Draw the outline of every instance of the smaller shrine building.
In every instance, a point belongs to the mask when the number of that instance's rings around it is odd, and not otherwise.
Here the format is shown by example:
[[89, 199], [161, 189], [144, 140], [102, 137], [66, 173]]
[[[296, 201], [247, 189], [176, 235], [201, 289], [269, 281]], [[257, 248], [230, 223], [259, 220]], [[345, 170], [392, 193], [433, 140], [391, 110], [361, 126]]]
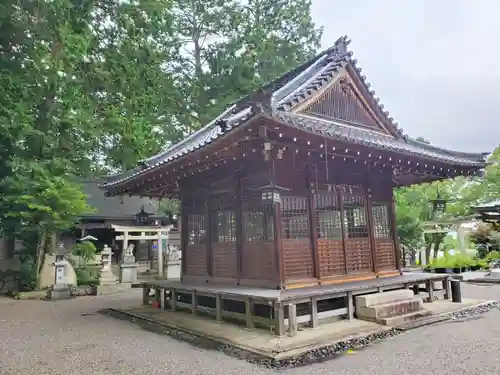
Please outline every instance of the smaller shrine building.
[[401, 274], [401, 260], [396, 229], [393, 188], [461, 176], [473, 176], [484, 167], [486, 154], [451, 151], [420, 142], [404, 134], [377, 98], [348, 48], [349, 40], [343, 36], [330, 48], [272, 82], [234, 103], [210, 123], [163, 152], [144, 161], [135, 169], [109, 179], [102, 186], [109, 195], [132, 195], [155, 198], [179, 198], [181, 202], [182, 283], [217, 284], [277, 289], [301, 288], [394, 276]]

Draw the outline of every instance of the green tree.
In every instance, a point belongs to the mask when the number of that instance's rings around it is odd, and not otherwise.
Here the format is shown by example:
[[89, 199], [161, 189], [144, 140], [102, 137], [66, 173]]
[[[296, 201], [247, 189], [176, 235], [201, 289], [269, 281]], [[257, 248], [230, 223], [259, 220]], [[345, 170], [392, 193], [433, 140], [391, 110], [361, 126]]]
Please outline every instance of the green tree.
[[95, 122], [102, 131], [102, 139], [98, 140], [99, 152], [102, 157], [102, 167], [106, 170], [127, 170], [137, 166], [138, 161], [159, 152], [171, 143], [180, 139], [186, 131], [173, 114], [180, 111], [184, 104], [173, 77], [169, 64], [178, 49], [172, 24], [173, 20], [170, 0], [144, 0], [133, 2], [115, 0], [99, 1], [94, 9], [92, 23], [93, 35], [91, 52], [83, 66], [89, 78], [86, 83], [86, 90], [89, 94], [95, 113]]
[[316, 53], [320, 45], [321, 29], [316, 28], [311, 17], [310, 0], [250, 0], [246, 1], [198, 0], [174, 0], [174, 27], [180, 34], [178, 38], [181, 48], [176, 60], [171, 64], [178, 77], [186, 105], [178, 116], [180, 121], [196, 128], [211, 120], [230, 104], [295, 67]]
[[91, 3], [75, 3], [67, 0], [30, 2], [9, 1], [0, 3], [0, 140], [4, 149], [0, 154], [0, 201], [1, 223], [8, 236], [15, 236], [25, 241], [26, 249], [30, 251], [38, 272], [40, 270], [44, 252], [51, 249], [47, 241], [54, 233], [71, 225], [77, 216], [88, 209], [85, 198], [78, 185], [73, 184], [73, 176], [84, 174], [94, 161], [94, 154], [91, 146], [96, 132], [88, 107], [88, 98], [80, 82], [85, 79], [78, 67], [79, 63], [88, 52], [90, 29], [88, 25], [92, 10]]

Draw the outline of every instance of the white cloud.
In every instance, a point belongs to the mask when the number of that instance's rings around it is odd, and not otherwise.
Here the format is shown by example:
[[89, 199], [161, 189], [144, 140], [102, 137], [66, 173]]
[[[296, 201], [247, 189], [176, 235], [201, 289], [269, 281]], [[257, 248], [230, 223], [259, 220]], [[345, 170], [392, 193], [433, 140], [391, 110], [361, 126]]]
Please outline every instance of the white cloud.
[[341, 35], [348, 34], [352, 41], [350, 47], [372, 86], [385, 106], [411, 137], [423, 136], [435, 144], [464, 151], [489, 151], [500, 144], [500, 89], [500, 51], [495, 47], [500, 36], [500, 24], [497, 20], [500, 9], [500, 2], [493, 0], [482, 0], [481, 4], [468, 0], [422, 0], [411, 2], [397, 0], [361, 1], [313, 0], [313, 18], [319, 25], [324, 26], [323, 47], [329, 46]]

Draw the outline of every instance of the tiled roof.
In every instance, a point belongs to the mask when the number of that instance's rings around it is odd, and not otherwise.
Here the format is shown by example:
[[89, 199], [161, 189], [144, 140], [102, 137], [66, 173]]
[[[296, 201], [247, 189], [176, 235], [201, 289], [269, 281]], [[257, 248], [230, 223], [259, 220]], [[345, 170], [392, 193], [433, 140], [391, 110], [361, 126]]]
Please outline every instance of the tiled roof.
[[469, 153], [461, 153], [439, 148], [410, 138], [400, 139], [378, 132], [349, 125], [337, 120], [328, 120], [307, 115], [280, 111], [277, 117], [282, 121], [303, 130], [323, 135], [327, 137], [340, 139], [345, 141], [370, 147], [388, 150], [403, 154], [408, 154], [434, 160], [439, 160], [448, 163], [482, 167], [484, 163], [485, 154]]
[[474, 207], [474, 208], [478, 209], [482, 209], [495, 208], [500, 207], [500, 199], [497, 200], [488, 202], [480, 204]]
[[[483, 154], [467, 154], [444, 150], [410, 139], [403, 135], [402, 131], [380, 104], [366, 80], [351, 53], [347, 49], [349, 41], [346, 36], [337, 40], [333, 46], [319, 54], [312, 59], [251, 94], [235, 102], [218, 117], [180, 142], [161, 153], [141, 162], [139, 167], [122, 174], [108, 177], [108, 182], [101, 186], [105, 188], [114, 186], [184, 156], [205, 146], [222, 137], [258, 114], [253, 108], [257, 102], [261, 103], [264, 110], [273, 116], [299, 128], [310, 128], [321, 133], [326, 127], [334, 134], [342, 133], [342, 136], [335, 135], [349, 141], [389, 149], [394, 151], [408, 153], [459, 164], [471, 165], [479, 165], [483, 158]], [[343, 125], [339, 122], [312, 118], [301, 115], [293, 114], [288, 111], [312, 95], [333, 79], [340, 70], [349, 63], [359, 75], [364, 86], [388, 124], [395, 136], [386, 136], [378, 133]]]
[[159, 206], [158, 202], [147, 198], [131, 197], [124, 199], [117, 197], [106, 197], [103, 190], [99, 188], [99, 184], [103, 181], [95, 180], [82, 182], [83, 191], [87, 197], [88, 204], [95, 208], [95, 212], [84, 215], [83, 219], [99, 218], [114, 219], [133, 219], [135, 215], [143, 209], [155, 218], [164, 217], [165, 215], [161, 214], [159, 210]]

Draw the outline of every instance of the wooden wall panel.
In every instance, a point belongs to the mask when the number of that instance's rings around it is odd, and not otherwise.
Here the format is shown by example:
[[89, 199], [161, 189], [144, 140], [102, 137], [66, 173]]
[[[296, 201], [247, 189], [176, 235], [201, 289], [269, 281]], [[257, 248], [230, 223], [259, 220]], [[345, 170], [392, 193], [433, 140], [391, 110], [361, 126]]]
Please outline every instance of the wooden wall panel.
[[186, 275], [193, 276], [208, 276], [206, 258], [207, 260], [206, 248], [206, 244], [188, 244], [186, 247], [186, 257], [181, 261], [186, 262]]
[[310, 279], [314, 277], [314, 264], [312, 248], [310, 239], [283, 239], [284, 273], [285, 271], [285, 282], [296, 280]]
[[339, 119], [378, 129], [383, 129], [369, 112], [353, 88], [351, 83], [347, 79], [343, 79], [327, 91], [313, 103], [306, 108], [304, 112], [323, 116], [331, 118]]
[[379, 269], [384, 271], [389, 270], [396, 270], [397, 268], [394, 242], [390, 239], [376, 239], [375, 242], [376, 253], [376, 257], [378, 264]]
[[218, 278], [237, 279], [237, 267], [236, 242], [212, 242], [213, 266], [213, 278]]
[[320, 267], [320, 277], [330, 277], [334, 276], [345, 275], [346, 273], [344, 254], [343, 241], [341, 240], [318, 239], [318, 252]]
[[366, 273], [373, 272], [373, 266], [371, 249], [370, 242], [368, 238], [346, 238], [344, 241], [345, 248], [347, 261], [347, 274], [360, 273]]
[[266, 241], [262, 242], [243, 242], [242, 261], [242, 279], [255, 280], [274, 280], [276, 277], [277, 269], [275, 263], [275, 254], [274, 241]]

